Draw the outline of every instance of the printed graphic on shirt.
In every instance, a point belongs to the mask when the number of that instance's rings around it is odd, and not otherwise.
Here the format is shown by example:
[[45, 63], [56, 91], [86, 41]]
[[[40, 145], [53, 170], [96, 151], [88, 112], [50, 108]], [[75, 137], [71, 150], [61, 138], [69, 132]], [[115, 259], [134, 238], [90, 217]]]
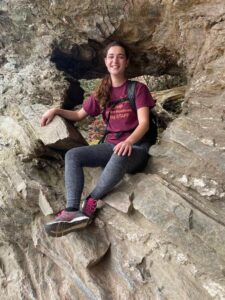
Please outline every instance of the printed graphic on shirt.
[[129, 115], [132, 111], [132, 109], [128, 107], [129, 108], [125, 107], [125, 105], [121, 103], [122, 104], [117, 104], [111, 111], [110, 115], [110, 119], [114, 120], [119, 119], [126, 119], [130, 116]]

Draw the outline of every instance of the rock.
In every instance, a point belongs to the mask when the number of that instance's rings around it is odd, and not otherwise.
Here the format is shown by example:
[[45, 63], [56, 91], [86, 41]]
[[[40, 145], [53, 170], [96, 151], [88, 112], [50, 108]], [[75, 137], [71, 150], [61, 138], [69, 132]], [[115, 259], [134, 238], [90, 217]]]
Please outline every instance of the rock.
[[8, 116], [0, 116], [0, 127], [1, 133], [7, 141], [6, 144], [7, 145], [12, 147], [13, 145], [16, 149], [16, 145], [18, 147], [16, 144], [19, 139], [20, 148], [21, 146], [21, 151], [26, 155], [30, 153], [33, 149], [33, 145], [31, 143], [29, 136], [22, 126], [19, 124], [12, 118]]
[[[173, 192], [166, 186], [161, 183], [160, 177], [148, 175], [140, 181], [138, 182], [137, 187], [135, 191], [134, 201], [133, 202], [134, 208], [141, 212], [148, 220], [161, 226], [166, 228], [168, 223], [170, 223], [172, 218], [175, 218], [180, 223], [184, 230], [188, 230], [190, 227], [189, 221], [192, 210], [191, 209], [180, 196]], [[140, 195], [137, 198], [137, 194]]]
[[[86, 268], [90, 268], [92, 267], [103, 259], [109, 249], [110, 245], [110, 241], [108, 239], [104, 226], [98, 227], [94, 224], [86, 229], [79, 232], [75, 232], [67, 236], [56, 239], [49, 237], [44, 233], [43, 224], [43, 219], [36, 228], [35, 226], [35, 235], [33, 235], [35, 245], [40, 248], [43, 247], [43, 249], [47, 246], [45, 240], [46, 239], [57, 247], [58, 240], [65, 244], [65, 249], [62, 248], [60, 251], [62, 256], [67, 256], [68, 249], [71, 249], [71, 259], [73, 258], [73, 254], [75, 250], [75, 252], [78, 259], [79, 264]], [[44, 235], [42, 239], [40, 239], [40, 234]], [[98, 224], [98, 222], [95, 223]]]
[[52, 122], [45, 127], [40, 130], [40, 136], [39, 134], [40, 139], [44, 144], [45, 145], [55, 149], [66, 150], [76, 147], [87, 145], [87, 143], [79, 132], [72, 124], [68, 123], [66, 125], [66, 122], [61, 118], [57, 116], [56, 116]]
[[177, 118], [182, 111], [183, 101], [184, 103], [185, 90], [186, 86], [179, 86], [181, 87], [177, 87], [166, 90], [155, 92], [152, 93], [153, 97], [156, 101], [156, 105], [155, 109], [157, 113], [158, 119], [158, 125], [160, 129], [166, 129], [170, 122]]
[[22, 112], [27, 120], [29, 121], [29, 125], [34, 129], [36, 137], [41, 140], [45, 146], [48, 146], [55, 149], [67, 150], [71, 148], [83, 145], [87, 145], [87, 143], [79, 132], [73, 125], [73, 124], [56, 115], [52, 121], [47, 126], [41, 127], [40, 122], [42, 114], [46, 111], [45, 107], [37, 104], [30, 107], [27, 106], [22, 108]]
[[117, 210], [122, 212], [125, 213], [129, 213], [132, 209], [132, 204], [131, 199], [132, 201], [132, 195], [130, 195], [124, 192], [116, 191], [114, 192], [109, 194], [104, 198], [104, 202], [106, 203]]
[[[66, 275], [72, 282], [76, 282], [77, 289], [81, 291], [86, 297], [90, 297], [90, 299], [96, 299], [101, 295], [95, 282], [90, 275], [88, 269], [91, 269], [104, 258], [110, 246], [110, 242], [107, 236], [104, 226], [95, 226], [100, 223], [97, 221], [83, 231], [71, 233], [71, 234], [57, 239], [48, 237], [44, 231], [42, 218], [38, 217], [33, 224], [33, 239], [35, 247], [42, 253], [45, 253], [47, 257], [51, 257], [52, 260], [63, 269]], [[84, 282], [84, 278], [88, 279], [87, 283]], [[59, 248], [59, 242], [61, 245]]]
[[45, 216], [53, 214], [53, 210], [48, 201], [47, 197], [44, 195], [43, 191], [40, 191], [39, 198], [39, 206], [42, 212]]

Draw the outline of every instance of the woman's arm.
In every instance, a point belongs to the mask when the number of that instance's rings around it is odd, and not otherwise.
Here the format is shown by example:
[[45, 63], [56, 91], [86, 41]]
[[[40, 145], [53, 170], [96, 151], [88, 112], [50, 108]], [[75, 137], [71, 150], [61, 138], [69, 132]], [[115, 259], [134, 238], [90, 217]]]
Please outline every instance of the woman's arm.
[[54, 108], [50, 109], [44, 113], [41, 119], [41, 126], [44, 126], [50, 123], [56, 114], [68, 120], [75, 121], [79, 121], [83, 119], [88, 116], [88, 115], [84, 109], [82, 108], [79, 110], [74, 111], [57, 108]]
[[124, 141], [117, 144], [114, 148], [114, 153], [118, 154], [119, 155], [126, 155], [130, 156], [131, 154], [133, 144], [134, 144], [140, 140], [148, 130], [149, 128], [149, 108], [147, 107], [142, 107], [137, 110], [137, 115], [139, 124], [138, 125], [131, 135]]

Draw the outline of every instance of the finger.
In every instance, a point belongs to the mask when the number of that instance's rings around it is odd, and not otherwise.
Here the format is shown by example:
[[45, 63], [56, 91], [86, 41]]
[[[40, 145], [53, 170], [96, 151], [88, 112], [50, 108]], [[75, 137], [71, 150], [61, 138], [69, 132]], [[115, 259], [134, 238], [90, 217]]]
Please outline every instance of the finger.
[[117, 144], [113, 149], [114, 153], [116, 153], [117, 155], [118, 149]]
[[45, 126], [45, 121], [42, 117], [41, 121], [41, 125], [42, 127]]
[[120, 155], [119, 153], [120, 149], [121, 148], [116, 147], [114, 151], [115, 154]]
[[121, 150], [121, 154], [122, 156], [126, 155], [126, 146], [124, 146]]
[[124, 152], [125, 145], [121, 143], [122, 144], [118, 144], [118, 153], [116, 154], [120, 155], [123, 155], [123, 150]]
[[127, 155], [130, 156], [132, 151], [132, 147], [130, 145], [126, 145], [126, 146], [123, 152], [123, 155]]
[[117, 154], [120, 155], [122, 155], [123, 151], [123, 147], [121, 146], [120, 146]]
[[51, 116], [47, 118], [46, 121], [46, 125], [48, 125], [51, 121], [52, 123], [53, 118], [53, 116], [52, 118]]
[[122, 155], [124, 156], [129, 154], [129, 146], [126, 145], [123, 151]]
[[132, 147], [129, 147], [128, 154], [128, 156], [130, 156], [132, 151]]

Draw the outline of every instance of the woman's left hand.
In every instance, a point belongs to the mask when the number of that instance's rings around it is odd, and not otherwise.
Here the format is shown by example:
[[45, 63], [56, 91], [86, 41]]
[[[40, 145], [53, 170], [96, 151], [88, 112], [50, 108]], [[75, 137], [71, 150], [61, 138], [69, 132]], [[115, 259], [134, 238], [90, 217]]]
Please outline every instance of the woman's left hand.
[[120, 156], [120, 155], [124, 156], [126, 155], [130, 156], [132, 151], [132, 144], [127, 141], [123, 141], [119, 143], [114, 147], [114, 153]]

